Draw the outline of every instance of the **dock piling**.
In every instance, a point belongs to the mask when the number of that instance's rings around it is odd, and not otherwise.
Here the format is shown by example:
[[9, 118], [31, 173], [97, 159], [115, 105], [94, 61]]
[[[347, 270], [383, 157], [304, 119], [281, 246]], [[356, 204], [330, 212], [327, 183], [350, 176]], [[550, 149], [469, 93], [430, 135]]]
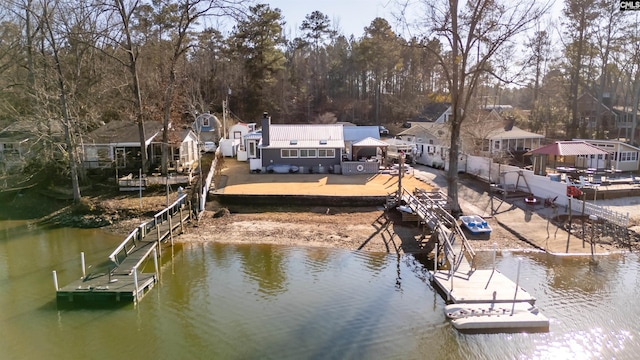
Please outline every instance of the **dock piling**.
[[437, 271], [438, 267], [438, 245], [436, 241], [434, 251], [434, 275]]
[[57, 273], [54, 269], [52, 273], [53, 274], [54, 286], [57, 292], [59, 289], [57, 275]]
[[514, 313], [517, 296], [519, 285], [520, 267], [521, 269], [522, 258], [518, 258], [518, 263], [516, 280], [516, 284], [514, 298], [514, 302], [513, 300], [511, 315], [515, 314]]
[[86, 278], [85, 258], [85, 256], [84, 252], [81, 252], [81, 261], [82, 273], [82, 277], [83, 279]]
[[497, 244], [497, 243], [494, 242], [493, 245], [493, 269], [491, 270], [495, 271], [496, 261]]
[[153, 250], [154, 264], [156, 276], [156, 279], [158, 279], [159, 275], [158, 258], [157, 254], [157, 250], [155, 247]]
[[134, 299], [138, 300], [137, 299], [139, 291], [138, 279], [137, 272], [137, 266], [133, 267], [133, 273], [135, 288], [135, 292]]

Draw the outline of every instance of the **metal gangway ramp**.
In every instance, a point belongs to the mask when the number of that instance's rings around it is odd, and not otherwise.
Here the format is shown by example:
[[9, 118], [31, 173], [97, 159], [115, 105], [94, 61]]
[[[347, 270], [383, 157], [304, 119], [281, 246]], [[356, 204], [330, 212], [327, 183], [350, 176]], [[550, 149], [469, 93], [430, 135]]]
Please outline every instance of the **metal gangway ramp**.
[[449, 212], [450, 199], [441, 192], [428, 192], [418, 188], [412, 193], [403, 188], [400, 196], [390, 197], [390, 203], [410, 208], [437, 236], [437, 244], [434, 250], [434, 268], [429, 270], [431, 280], [442, 293], [446, 300], [451, 303], [503, 303], [526, 302], [533, 304], [536, 299], [523, 289], [516, 291], [517, 285], [494, 268], [489, 270], [478, 270], [475, 266], [475, 259], [476, 255], [463, 230], [456, 219]]

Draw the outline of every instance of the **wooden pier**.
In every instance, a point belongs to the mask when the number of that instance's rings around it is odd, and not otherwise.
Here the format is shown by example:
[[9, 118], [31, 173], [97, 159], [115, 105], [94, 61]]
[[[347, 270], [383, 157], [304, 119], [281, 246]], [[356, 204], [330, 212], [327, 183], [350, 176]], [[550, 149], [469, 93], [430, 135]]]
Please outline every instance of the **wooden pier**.
[[[158, 259], [161, 255], [162, 244], [169, 242], [173, 245], [173, 237], [184, 230], [184, 224], [190, 217], [190, 210], [185, 210], [187, 194], [180, 197], [177, 201], [155, 215], [153, 219], [140, 225], [129, 234], [124, 240], [110, 255], [109, 259], [113, 265], [106, 273], [94, 274], [87, 275], [84, 266], [84, 256], [82, 257], [83, 269], [83, 274], [81, 278], [59, 289], [56, 272], [53, 272], [58, 306], [70, 305], [113, 304], [139, 301], [154, 285], [158, 280], [159, 274]], [[141, 270], [149, 259], [153, 259], [155, 272], [151, 273], [145, 273]]]

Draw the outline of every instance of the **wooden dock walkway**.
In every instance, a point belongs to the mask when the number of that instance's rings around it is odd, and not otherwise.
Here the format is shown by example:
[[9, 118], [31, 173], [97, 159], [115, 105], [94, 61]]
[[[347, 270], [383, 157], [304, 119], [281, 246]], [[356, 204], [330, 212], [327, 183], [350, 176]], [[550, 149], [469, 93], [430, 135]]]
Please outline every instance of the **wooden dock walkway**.
[[[159, 276], [158, 258], [161, 256], [162, 244], [169, 242], [173, 245], [173, 237], [183, 230], [184, 224], [190, 217], [190, 210], [184, 210], [187, 194], [180, 197], [177, 201], [155, 215], [153, 220], [142, 224], [132, 231], [125, 239], [111, 254], [108, 259], [114, 264], [106, 273], [93, 274], [85, 275], [85, 269], [81, 278], [63, 287], [59, 288], [57, 284], [57, 276], [54, 270], [54, 281], [56, 288], [56, 296], [58, 305], [74, 305], [111, 304], [123, 302], [137, 302], [153, 287]], [[142, 273], [148, 259], [153, 259], [155, 268], [154, 273]]]
[[402, 188], [400, 199], [402, 206], [410, 208], [437, 236], [438, 242], [434, 251], [434, 268], [429, 270], [431, 280], [449, 303], [509, 303], [526, 302], [532, 304], [537, 300], [525, 290], [494, 268], [489, 270], [477, 270], [474, 263], [475, 253], [457, 221], [451, 215], [448, 210], [447, 198], [444, 194], [428, 193], [417, 189], [413, 194]]

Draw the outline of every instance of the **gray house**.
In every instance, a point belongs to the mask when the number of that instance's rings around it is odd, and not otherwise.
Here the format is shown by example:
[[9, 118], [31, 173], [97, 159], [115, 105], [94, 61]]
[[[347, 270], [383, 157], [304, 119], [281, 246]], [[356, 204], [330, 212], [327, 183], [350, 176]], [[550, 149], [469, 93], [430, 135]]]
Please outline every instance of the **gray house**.
[[[113, 168], [127, 169], [138, 168], [141, 166], [141, 145], [139, 135], [138, 126], [136, 123], [127, 121], [112, 121], [86, 135], [82, 140], [82, 150], [81, 157], [84, 167], [88, 169]], [[162, 123], [158, 122], [149, 121], [145, 123], [145, 142], [144, 147], [149, 154], [149, 158], [154, 158], [150, 151], [152, 141], [160, 134], [163, 127]]]
[[270, 116], [262, 119], [261, 142], [259, 146], [262, 169], [266, 171], [270, 165], [291, 165], [299, 167], [299, 172], [317, 172], [321, 173], [334, 171], [338, 172], [341, 163], [342, 155], [345, 145], [343, 133], [343, 126], [339, 124], [271, 124]]

